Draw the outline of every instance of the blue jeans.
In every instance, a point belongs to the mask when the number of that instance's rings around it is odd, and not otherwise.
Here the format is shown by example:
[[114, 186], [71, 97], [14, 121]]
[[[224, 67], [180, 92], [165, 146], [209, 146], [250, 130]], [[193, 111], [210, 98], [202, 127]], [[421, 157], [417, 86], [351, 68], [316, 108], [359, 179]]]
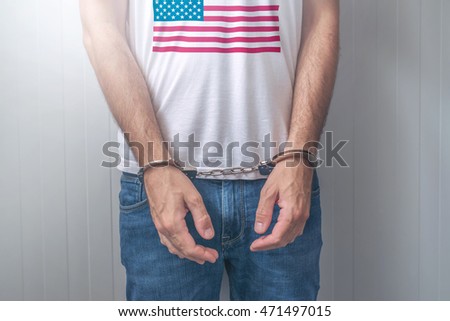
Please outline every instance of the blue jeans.
[[[189, 230], [198, 244], [216, 249], [220, 256], [214, 265], [207, 262], [203, 265], [172, 255], [160, 242], [158, 234], [151, 217], [144, 185], [136, 175], [125, 173], [121, 176], [120, 207], [120, 227], [121, 259], [126, 271], [127, 280], [126, 293], [128, 300], [218, 300], [224, 267], [228, 273], [231, 300], [316, 300], [319, 288], [319, 258], [322, 245], [320, 196], [318, 177], [314, 171], [310, 216], [306, 224], [303, 235], [284, 248], [253, 253], [249, 249], [250, 245], [259, 235], [254, 232], [254, 223], [260, 192], [266, 180], [233, 180], [191, 179], [202, 196], [216, 232], [212, 240], [203, 240], [195, 229], [191, 214], [188, 212], [186, 219]], [[276, 223], [280, 208], [275, 204], [272, 222], [268, 234]]]

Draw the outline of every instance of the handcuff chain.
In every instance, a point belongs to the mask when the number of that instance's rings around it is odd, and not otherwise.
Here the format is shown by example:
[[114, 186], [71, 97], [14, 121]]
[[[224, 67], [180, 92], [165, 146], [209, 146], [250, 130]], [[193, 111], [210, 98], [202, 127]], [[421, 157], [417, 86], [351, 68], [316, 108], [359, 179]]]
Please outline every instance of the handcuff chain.
[[202, 176], [218, 176], [229, 175], [254, 172], [258, 170], [258, 165], [251, 167], [236, 167], [220, 169], [216, 169], [208, 171], [201, 171], [197, 172], [197, 175]]

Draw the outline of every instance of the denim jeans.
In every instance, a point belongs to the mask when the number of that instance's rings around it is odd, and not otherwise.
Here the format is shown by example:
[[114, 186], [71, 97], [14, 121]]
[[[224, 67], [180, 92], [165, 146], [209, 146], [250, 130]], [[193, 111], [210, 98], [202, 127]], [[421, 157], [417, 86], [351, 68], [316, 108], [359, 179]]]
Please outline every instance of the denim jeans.
[[[202, 196], [215, 230], [215, 237], [211, 240], [205, 240], [196, 232], [190, 211], [186, 217], [188, 228], [197, 243], [217, 250], [220, 256], [214, 265], [207, 262], [203, 265], [172, 255], [160, 242], [158, 234], [151, 217], [144, 185], [137, 175], [125, 173], [121, 176], [120, 207], [120, 229], [121, 259], [126, 271], [127, 282], [126, 293], [128, 300], [219, 300], [222, 276], [225, 268], [229, 275], [230, 300], [316, 300], [319, 288], [319, 258], [322, 245], [320, 195], [317, 173], [314, 171], [310, 215], [302, 235], [286, 247], [268, 251], [250, 252], [250, 245], [259, 235], [254, 232], [255, 213], [257, 208], [260, 192], [266, 180], [235, 180], [191, 179]], [[275, 204], [272, 222], [267, 233], [271, 231], [277, 220], [280, 208]]]

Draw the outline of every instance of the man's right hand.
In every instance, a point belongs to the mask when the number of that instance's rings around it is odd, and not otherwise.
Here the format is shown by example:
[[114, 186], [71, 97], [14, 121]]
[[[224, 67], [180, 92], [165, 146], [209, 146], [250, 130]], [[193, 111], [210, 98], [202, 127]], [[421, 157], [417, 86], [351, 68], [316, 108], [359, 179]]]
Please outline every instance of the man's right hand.
[[161, 243], [167, 247], [169, 252], [181, 258], [186, 258], [199, 264], [203, 264], [207, 261], [211, 263], [215, 263], [218, 257], [218, 251], [196, 244], [188, 229], [185, 219], [187, 213], [190, 211], [194, 221], [196, 229], [203, 238], [208, 240], [214, 238], [214, 229], [210, 217], [207, 212], [201, 196], [188, 177], [178, 169], [172, 166], [165, 166], [167, 167], [153, 168], [146, 171], [144, 177], [144, 181], [152, 218], [160, 237]]
[[[126, 33], [128, 1], [88, 0], [80, 0], [80, 10], [83, 26], [83, 39], [86, 49], [110, 108], [119, 126], [124, 133], [129, 133], [134, 142], [153, 142], [153, 151], [146, 150], [149, 144], [141, 144], [144, 148], [143, 152], [134, 156], [144, 164], [147, 159], [139, 158], [154, 152], [162, 151], [163, 141], [160, 129], [154, 111], [148, 86], [141, 70], [128, 44]], [[196, 244], [189, 232], [184, 218], [189, 210], [192, 214], [196, 228], [201, 236], [206, 239], [211, 239], [214, 235], [213, 227], [200, 195], [189, 179], [179, 169], [169, 166], [162, 168], [152, 168], [145, 172], [144, 180], [152, 216], [162, 242], [173, 253], [180, 257], [187, 258], [201, 264], [207, 261], [213, 263], [219, 258], [217, 251]], [[165, 153], [160, 155], [152, 154], [157, 159]]]

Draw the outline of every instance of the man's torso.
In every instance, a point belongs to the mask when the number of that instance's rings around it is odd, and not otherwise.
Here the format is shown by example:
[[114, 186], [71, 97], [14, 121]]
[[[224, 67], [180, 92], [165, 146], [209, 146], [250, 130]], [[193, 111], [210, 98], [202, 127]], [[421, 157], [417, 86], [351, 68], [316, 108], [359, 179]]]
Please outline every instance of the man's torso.
[[[278, 145], [287, 140], [297, 59], [301, 40], [302, 0], [129, 0], [128, 33], [129, 43], [146, 79], [157, 119], [164, 139], [170, 142], [177, 140], [182, 144], [189, 141], [189, 136], [197, 142], [195, 149], [179, 148], [174, 156], [184, 162], [194, 159], [197, 163], [188, 162], [186, 166], [208, 169], [240, 166], [267, 158], [268, 151], [262, 145], [270, 134], [270, 140]], [[125, 156], [122, 160], [122, 170], [136, 173], [138, 167], [125, 143]], [[260, 178], [257, 172], [248, 174], [223, 177], [229, 179], [237, 178], [250, 179]], [[216, 156], [206, 159], [206, 152]], [[122, 132], [118, 137], [123, 144]], [[270, 154], [276, 153], [273, 146]], [[194, 149], [193, 155], [188, 154]]]

